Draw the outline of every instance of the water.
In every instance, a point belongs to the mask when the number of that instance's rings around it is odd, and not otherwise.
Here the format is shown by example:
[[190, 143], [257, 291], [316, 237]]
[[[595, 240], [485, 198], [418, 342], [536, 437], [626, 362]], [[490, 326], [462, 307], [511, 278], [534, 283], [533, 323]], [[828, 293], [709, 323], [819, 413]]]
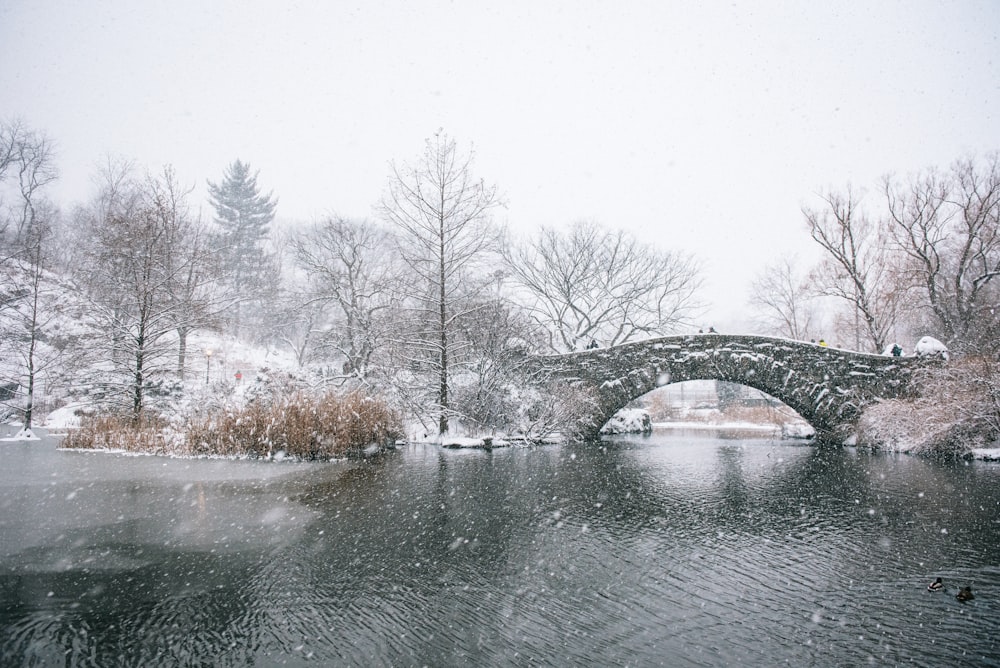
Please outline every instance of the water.
[[[470, 452], [411, 446], [371, 464], [302, 464], [168, 459], [57, 451], [50, 443], [0, 443], [0, 665], [164, 665], [623, 666], [816, 665], [1000, 665], [1000, 466], [988, 463], [937, 464], [910, 457], [875, 456], [763, 439], [735, 440], [695, 433], [607, 441], [602, 447], [580, 445]], [[953, 595], [961, 585], [972, 584], [977, 598], [963, 605]], [[930, 594], [924, 586], [940, 575], [950, 591]]]

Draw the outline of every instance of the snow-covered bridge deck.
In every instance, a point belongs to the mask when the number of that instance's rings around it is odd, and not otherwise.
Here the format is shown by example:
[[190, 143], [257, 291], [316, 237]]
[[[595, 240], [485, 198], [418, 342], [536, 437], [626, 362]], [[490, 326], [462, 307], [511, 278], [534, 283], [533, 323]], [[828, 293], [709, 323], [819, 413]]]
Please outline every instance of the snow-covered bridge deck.
[[726, 335], [713, 333], [659, 338], [612, 347], [560, 355], [533, 357], [533, 361], [547, 375], [593, 391], [597, 399], [593, 423], [595, 433], [617, 411], [633, 400], [660, 386], [690, 380], [722, 380], [753, 387], [779, 399], [797, 412], [814, 427], [820, 440], [840, 440], [847, 436], [864, 406], [880, 398], [894, 398], [909, 394], [913, 372], [927, 362], [923, 358], [893, 357], [860, 353], [785, 339], [755, 336]]

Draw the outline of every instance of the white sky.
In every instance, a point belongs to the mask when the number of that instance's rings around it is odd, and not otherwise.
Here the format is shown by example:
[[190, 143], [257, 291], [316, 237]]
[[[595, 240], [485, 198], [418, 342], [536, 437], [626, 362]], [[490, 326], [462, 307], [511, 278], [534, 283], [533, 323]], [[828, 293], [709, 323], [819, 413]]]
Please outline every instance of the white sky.
[[152, 170], [171, 163], [182, 180], [197, 187], [195, 205], [204, 205], [204, 180], [219, 181], [224, 168], [238, 156], [260, 170], [259, 184], [279, 196], [279, 219], [310, 221], [328, 212], [370, 217], [388, 179], [389, 161], [408, 162], [423, 150], [423, 140], [442, 127], [465, 148], [475, 147], [477, 174], [500, 187], [510, 205], [498, 217], [519, 232], [587, 217], [700, 258], [708, 281], [703, 297], [714, 305], [704, 320], [722, 330], [737, 328], [745, 312], [746, 284], [762, 266], [789, 252], [816, 257], [800, 212], [820, 188], [875, 185], [881, 174], [946, 165], [962, 154], [1000, 149], [1000, 2], [707, 2], [630, 1], [292, 2], [0, 0], [0, 118], [19, 117], [56, 141], [62, 177], [53, 195], [65, 209], [90, 196], [97, 163], [108, 154], [127, 157]]

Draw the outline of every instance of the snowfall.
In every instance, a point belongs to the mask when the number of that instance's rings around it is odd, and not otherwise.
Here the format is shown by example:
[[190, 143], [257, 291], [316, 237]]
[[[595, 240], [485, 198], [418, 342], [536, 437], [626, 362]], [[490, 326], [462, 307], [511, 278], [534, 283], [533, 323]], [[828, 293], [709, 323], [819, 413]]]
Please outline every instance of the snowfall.
[[[224, 395], [239, 404], [248, 388], [274, 374], [297, 367], [290, 353], [272, 348], [257, 348], [232, 339], [194, 338], [190, 350], [205, 361], [205, 375], [189, 381], [189, 387], [195, 388], [191, 401], [198, 401], [198, 396], [210, 391], [217, 397]], [[646, 409], [626, 408], [618, 412], [602, 430], [602, 434], [642, 434], [657, 430], [699, 429], [753, 432], [793, 439], [808, 439], [814, 437], [814, 429], [804, 422], [794, 422], [782, 425], [726, 420], [715, 410], [712, 416], [696, 409], [688, 409], [681, 420], [653, 422]], [[488, 448], [523, 445], [522, 441], [493, 437], [473, 437], [457, 435], [426, 435], [419, 427], [408, 428], [408, 441], [429, 443], [448, 448]], [[49, 413], [35, 424], [43, 434], [61, 434], [78, 426], [80, 409], [85, 408], [81, 403], [70, 403]], [[932, 337], [923, 337], [913, 348], [913, 355], [940, 355], [947, 359], [948, 351], [945, 345]], [[25, 429], [16, 422], [9, 422], [9, 427], [19, 429], [10, 436], [0, 437], [0, 441], [34, 441], [42, 438], [31, 429]], [[976, 459], [1000, 461], [1000, 447], [973, 449], [970, 454]], [[551, 440], [557, 442], [560, 435], [554, 434]], [[883, 354], [891, 355], [891, 345]]]

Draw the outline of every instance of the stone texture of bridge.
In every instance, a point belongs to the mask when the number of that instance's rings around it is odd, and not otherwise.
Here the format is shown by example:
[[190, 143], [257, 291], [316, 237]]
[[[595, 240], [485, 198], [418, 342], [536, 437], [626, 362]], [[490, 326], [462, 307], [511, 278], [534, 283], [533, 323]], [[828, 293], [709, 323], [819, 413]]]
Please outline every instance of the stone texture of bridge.
[[715, 334], [701, 334], [660, 338], [567, 354], [534, 357], [533, 361], [548, 377], [563, 380], [578, 388], [589, 389], [596, 400], [589, 431], [594, 436], [613, 414], [637, 398], [663, 385], [691, 380], [718, 380], [741, 384], [763, 391], [789, 406], [814, 427], [818, 441], [841, 442], [850, 435], [863, 407], [881, 398], [896, 398], [909, 394], [913, 372], [926, 363], [922, 358], [871, 355], [778, 338]]

